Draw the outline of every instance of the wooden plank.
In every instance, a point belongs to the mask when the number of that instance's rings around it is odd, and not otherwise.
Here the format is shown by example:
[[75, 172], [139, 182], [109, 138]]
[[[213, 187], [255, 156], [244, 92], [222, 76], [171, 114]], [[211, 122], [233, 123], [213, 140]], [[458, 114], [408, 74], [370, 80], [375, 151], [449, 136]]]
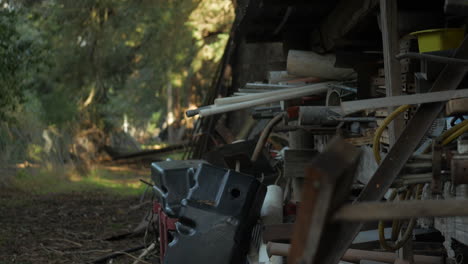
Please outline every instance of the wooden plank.
[[[391, 252], [368, 251], [364, 250], [352, 249], [348, 249], [340, 262], [341, 263], [365, 263], [362, 261], [371, 261], [368, 263], [398, 263], [398, 257], [395, 253]], [[267, 252], [269, 256], [287, 256], [287, 253], [290, 247], [290, 244], [280, 243], [267, 243]], [[416, 261], [416, 263], [433, 264], [442, 264], [444, 258], [436, 256], [415, 255], [414, 258]], [[351, 261], [349, 262], [343, 262], [345, 261]], [[403, 263], [409, 263], [408, 261]]]
[[468, 97], [468, 89], [461, 89], [459, 90], [447, 91], [433, 92], [420, 94], [404, 95], [371, 99], [342, 102], [341, 107], [343, 114], [347, 115], [353, 113], [369, 109], [376, 109], [384, 107], [394, 107], [408, 104], [413, 105], [428, 103], [448, 101], [452, 99], [464, 98]]
[[393, 202], [365, 202], [346, 205], [340, 208], [333, 216], [333, 220], [338, 221], [349, 221], [353, 222], [383, 220], [400, 220], [423, 217], [445, 217], [468, 216], [468, 200], [459, 200], [452, 199], [448, 200], [420, 200]]
[[[387, 252], [369, 251], [354, 249], [348, 249], [341, 260], [348, 261], [352, 263], [362, 263], [361, 261], [365, 260], [369, 260], [380, 261], [384, 263], [392, 263], [397, 259], [397, 255], [392, 252]], [[287, 254], [290, 249], [291, 245], [283, 243], [271, 243], [271, 242], [267, 244], [267, 252], [269, 256], [287, 256]], [[435, 256], [415, 255], [414, 258], [416, 263], [433, 264], [443, 264], [443, 258]]]
[[[315, 229], [310, 223], [313, 221], [313, 218], [323, 223], [325, 221], [318, 218], [324, 217], [323, 213], [324, 213], [320, 204], [325, 204], [328, 208], [333, 189], [330, 188], [331, 184], [326, 184], [328, 175], [314, 169], [310, 168], [307, 173], [304, 183], [303, 201], [300, 203], [296, 221], [293, 231], [292, 242], [292, 246], [289, 253], [288, 263], [298, 263], [301, 259], [306, 249], [309, 248], [308, 242], [311, 231]], [[313, 235], [320, 237], [321, 233], [319, 228], [317, 233]]]
[[[380, 6], [381, 22], [383, 46], [385, 76], [386, 96], [396, 96], [401, 94], [401, 69], [400, 62], [395, 57], [399, 52], [400, 47], [398, 29], [397, 0], [380, 0]], [[403, 118], [399, 116], [389, 125], [390, 144], [393, 145], [393, 144], [399, 136], [404, 126]], [[390, 108], [389, 111], [392, 112], [394, 108]]]
[[[301, 261], [306, 264], [312, 263], [316, 255], [321, 237], [328, 215], [329, 210], [334, 200], [333, 196], [337, 183], [338, 178], [350, 168], [356, 161], [359, 155], [359, 150], [339, 138], [334, 138], [323, 153], [317, 156], [306, 171], [306, 177], [304, 183], [302, 198], [298, 211], [296, 222], [294, 226], [292, 241], [292, 246], [289, 254], [288, 263], [297, 263]], [[340, 181], [340, 190], [347, 181]], [[343, 195], [341, 193], [336, 196]]]
[[[262, 236], [264, 243], [279, 241], [288, 241], [292, 238], [294, 223], [284, 223], [280, 224], [276, 224], [266, 225], [265, 224]], [[377, 222], [366, 222], [361, 231], [377, 230]], [[385, 227], [391, 227], [391, 223], [385, 223], [388, 225]]]

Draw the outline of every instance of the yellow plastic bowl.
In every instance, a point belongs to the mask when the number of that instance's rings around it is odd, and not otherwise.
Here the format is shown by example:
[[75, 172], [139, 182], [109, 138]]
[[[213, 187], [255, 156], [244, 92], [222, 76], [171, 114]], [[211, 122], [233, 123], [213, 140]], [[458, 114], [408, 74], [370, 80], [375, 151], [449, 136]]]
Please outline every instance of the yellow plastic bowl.
[[454, 49], [458, 48], [464, 38], [464, 28], [445, 28], [441, 29], [432, 29], [410, 33], [418, 38], [418, 43], [420, 53], [426, 52], [430, 52], [443, 50]]

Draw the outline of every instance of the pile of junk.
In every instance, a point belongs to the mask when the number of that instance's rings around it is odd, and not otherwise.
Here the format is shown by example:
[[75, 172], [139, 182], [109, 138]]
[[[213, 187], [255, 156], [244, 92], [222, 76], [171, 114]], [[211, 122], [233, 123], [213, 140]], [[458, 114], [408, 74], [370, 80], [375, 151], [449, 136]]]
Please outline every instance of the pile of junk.
[[[161, 263], [257, 264], [417, 263], [425, 264], [468, 263], [468, 110], [467, 67], [468, 63], [468, 39], [465, 35], [468, 24], [467, 1], [447, 0], [413, 1], [373, 0], [313, 1], [238, 1], [238, 12], [214, 86], [201, 107], [186, 112], [187, 117], [198, 118], [185, 160], [158, 161], [151, 164], [152, 189], [157, 198], [152, 210], [157, 217], [159, 256]], [[394, 21], [397, 13], [401, 23]]]

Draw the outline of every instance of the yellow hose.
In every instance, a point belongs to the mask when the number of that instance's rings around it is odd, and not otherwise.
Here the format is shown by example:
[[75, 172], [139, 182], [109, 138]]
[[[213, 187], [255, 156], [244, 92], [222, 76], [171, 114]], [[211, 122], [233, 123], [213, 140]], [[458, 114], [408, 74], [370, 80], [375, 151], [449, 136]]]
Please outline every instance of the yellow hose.
[[[386, 241], [384, 229], [385, 229], [384, 222], [380, 220], [378, 226], [379, 236], [379, 241], [382, 248], [389, 251], [395, 251], [403, 247], [406, 243], [412, 236], [413, 231], [416, 225], [416, 218], [411, 218], [406, 230], [401, 239], [396, 241], [393, 243], [389, 243]], [[415, 198], [417, 201], [420, 197], [422, 190], [422, 184], [418, 184], [416, 189]], [[405, 200], [409, 200], [411, 196], [412, 190], [408, 190], [406, 194]], [[398, 232], [392, 229], [392, 233], [400, 232], [399, 231], [402, 227], [402, 223], [398, 223]], [[393, 201], [396, 196], [392, 192], [391, 198], [390, 196], [389, 201]], [[392, 227], [395, 226], [395, 221], [392, 225]]]
[[[438, 139], [446, 143], [442, 145], [445, 145], [449, 143], [455, 139], [456, 137], [449, 140], [445, 140], [448, 138], [460, 129], [461, 129], [465, 126], [468, 125], [468, 120], [464, 120], [443, 133]], [[431, 151], [432, 147], [432, 145], [430, 145], [422, 152], [424, 153], [428, 153]]]
[[[412, 218], [409, 223], [405, 232], [400, 240], [396, 241], [392, 244], [390, 244], [386, 241], [384, 229], [385, 227], [383, 221], [379, 221], [378, 229], [379, 233], [379, 241], [381, 245], [385, 250], [394, 251], [402, 247], [411, 237], [411, 235], [416, 224], [416, 219]], [[411, 105], [404, 105], [399, 107], [393, 112], [385, 118], [381, 126], [377, 129], [373, 139], [373, 153], [376, 160], [379, 164], [381, 160], [380, 151], [380, 139], [385, 129], [397, 116], [411, 107]], [[447, 145], [464, 133], [468, 131], [468, 120], [467, 119], [446, 131], [440, 136], [440, 140], [442, 140], [442, 145]], [[392, 225], [392, 237], [395, 237], [401, 227], [401, 223], [398, 221], [394, 221]], [[420, 199], [420, 195], [422, 191], [422, 186], [417, 184], [415, 199]], [[396, 198], [396, 192], [393, 192], [389, 200], [391, 201]], [[405, 200], [410, 199], [411, 191], [406, 194]]]
[[373, 141], [373, 151], [375, 159], [379, 164], [381, 160], [380, 151], [380, 138], [385, 129], [398, 115], [407, 110], [412, 106], [410, 105], [402, 105], [384, 119], [383, 124], [376, 130]]
[[443, 133], [440, 137], [441, 140], [443, 140], [447, 138], [459, 129], [466, 125], [468, 125], [468, 120], [465, 120], [456, 125], [451, 128]]
[[[385, 250], [394, 251], [402, 247], [411, 237], [411, 235], [416, 224], [416, 219], [412, 218], [409, 223], [407, 228], [401, 239], [392, 244], [387, 243], [384, 231], [385, 226], [383, 221], [379, 221], [378, 229], [379, 233], [379, 241], [381, 245]], [[375, 159], [379, 164], [381, 160], [380, 151], [380, 137], [386, 128], [397, 116], [411, 107], [411, 105], [404, 105], [399, 107], [393, 112], [385, 118], [381, 126], [377, 129], [373, 139], [373, 151]], [[442, 140], [442, 145], [447, 145], [464, 133], [468, 131], [468, 120], [467, 119], [446, 131], [440, 136], [440, 140]], [[392, 237], [395, 237], [396, 234], [401, 227], [401, 223], [398, 221], [394, 221], [392, 225]], [[420, 194], [422, 190], [422, 186], [417, 184], [415, 199], [420, 199]], [[396, 198], [396, 192], [393, 192], [389, 200], [391, 201]], [[411, 192], [406, 194], [408, 200]], [[397, 231], [393, 229], [397, 227]]]
[[447, 138], [443, 139], [442, 144], [444, 146], [450, 143], [454, 140], [460, 136], [464, 133], [468, 131], [468, 124], [465, 124], [465, 125], [449, 135]]
[[[399, 107], [393, 112], [385, 118], [381, 126], [377, 129], [373, 139], [373, 153], [376, 161], [380, 164], [381, 159], [380, 152], [380, 138], [386, 128], [398, 115], [407, 110], [412, 106], [410, 105], [404, 105]], [[443, 133], [440, 137], [440, 140], [442, 140], [442, 145], [444, 146], [450, 143], [464, 133], [468, 131], [468, 120], [464, 120]], [[431, 149], [428, 147], [424, 152], [425, 154]]]

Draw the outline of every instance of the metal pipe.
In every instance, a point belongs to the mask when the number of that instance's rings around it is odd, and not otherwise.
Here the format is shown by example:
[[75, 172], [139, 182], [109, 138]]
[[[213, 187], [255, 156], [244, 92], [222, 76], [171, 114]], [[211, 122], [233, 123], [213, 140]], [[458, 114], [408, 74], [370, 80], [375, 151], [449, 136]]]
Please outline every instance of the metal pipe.
[[239, 91], [237, 92], [241, 93], [245, 93], [249, 94], [258, 93], [272, 92], [277, 91], [290, 90], [290, 88], [286, 88], [272, 89], [255, 89], [245, 88], [241, 88], [237, 90]]
[[245, 86], [245, 88], [258, 89], [278, 89], [291, 88], [298, 87], [298, 85], [288, 85], [274, 84], [256, 83], [247, 83]]
[[424, 60], [442, 63], [449, 64], [455, 64], [468, 66], [468, 60], [446, 57], [434, 55], [417, 53], [413, 52], [409, 52], [407, 53], [403, 53], [396, 55], [396, 59], [400, 60], [408, 58], [413, 59]]
[[[281, 89], [277, 91], [267, 92], [235, 97], [216, 98], [214, 102], [216, 106], [221, 106], [231, 104], [238, 103], [260, 99], [273, 96], [279, 96], [295, 92], [303, 91], [307, 91], [311, 90], [315, 92], [315, 90], [319, 89], [321, 93], [324, 88], [326, 88], [325, 93], [328, 89], [328, 85], [335, 83], [333, 82], [325, 82], [299, 87], [295, 87], [287, 89]], [[307, 95], [309, 94], [304, 94]]]
[[340, 84], [333, 84], [332, 87], [335, 88], [344, 90], [349, 91], [355, 93], [357, 93], [357, 88], [347, 86]]
[[226, 105], [215, 106], [207, 109], [203, 109], [199, 111], [199, 115], [203, 117], [244, 109], [252, 107], [271, 103], [298, 98], [309, 95], [324, 93], [328, 90], [328, 85], [325, 83], [317, 86], [310, 86], [306, 89], [299, 88], [299, 89], [285, 91], [281, 93], [266, 97], [268, 93], [255, 94], [246, 96], [239, 97], [227, 98], [225, 99], [231, 99], [242, 98], [246, 97], [251, 98], [254, 96], [256, 97], [253, 98], [262, 97], [258, 99], [244, 101], [237, 103], [233, 103]]
[[330, 117], [333, 119], [342, 122], [376, 122], [377, 118], [373, 117], [350, 117], [338, 118]]
[[[388, 252], [366, 251], [364, 250], [348, 249], [345, 254], [342, 258], [343, 261], [358, 263], [362, 260], [367, 260], [388, 263], [394, 263], [398, 256], [394, 253]], [[282, 256], [287, 257], [289, 253], [290, 244], [278, 243], [269, 242], [267, 245], [267, 251], [270, 256]], [[441, 257], [418, 255], [414, 255], [415, 263], [420, 264], [443, 264], [443, 258]]]
[[199, 114], [201, 110], [206, 109], [208, 109], [212, 107], [211, 105], [207, 106], [203, 106], [196, 109], [187, 110], [186, 112], [186, 116], [188, 117], [192, 117], [195, 116]]
[[[396, 254], [391, 252], [381, 252], [360, 250], [352, 249], [348, 249], [342, 259], [343, 261], [354, 262], [359, 262], [362, 260], [369, 260], [379, 262], [390, 263], [394, 263], [398, 258]], [[414, 255], [414, 259], [415, 263], [422, 264], [443, 264], [443, 258], [439, 257], [419, 255]]]
[[270, 121], [263, 130], [252, 155], [251, 160], [253, 162], [255, 162], [258, 158], [274, 126], [275, 126], [283, 119], [284, 115], [285, 114], [278, 114], [272, 119]]
[[336, 211], [332, 217], [334, 221], [353, 222], [359, 222], [381, 220], [401, 220], [422, 217], [445, 217], [468, 216], [468, 200], [463, 200], [449, 199], [447, 200], [417, 200], [393, 202], [360, 202], [352, 204], [348, 204], [344, 205]]

